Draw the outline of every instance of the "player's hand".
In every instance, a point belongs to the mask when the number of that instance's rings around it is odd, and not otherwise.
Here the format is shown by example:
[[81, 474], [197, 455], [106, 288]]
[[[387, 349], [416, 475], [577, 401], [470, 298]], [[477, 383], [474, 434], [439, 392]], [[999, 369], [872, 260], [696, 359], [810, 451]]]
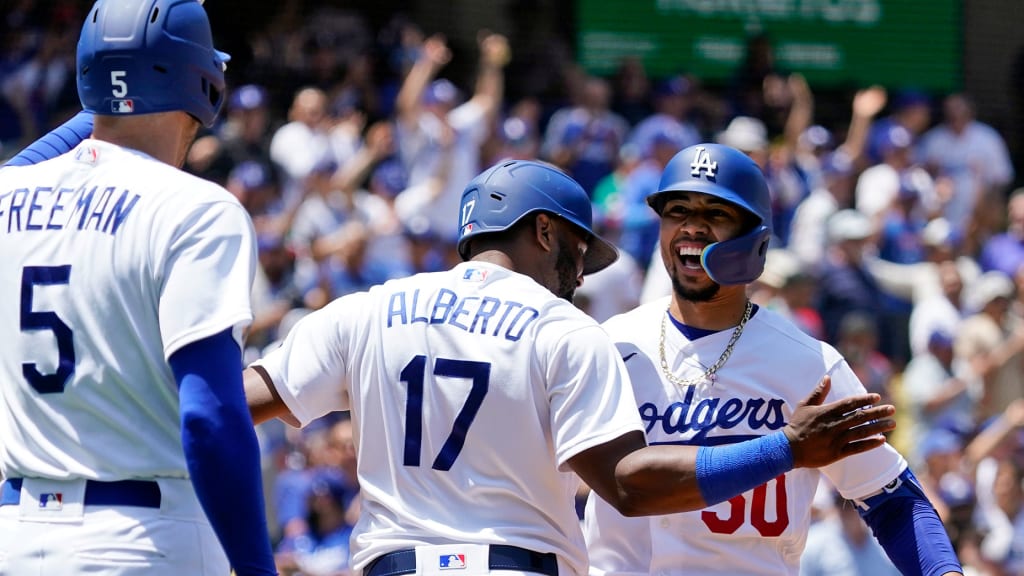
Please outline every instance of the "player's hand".
[[789, 422], [783, 429], [790, 443], [795, 468], [804, 467], [821, 467], [846, 457], [879, 447], [886, 442], [882, 434], [895, 428], [895, 421], [891, 419], [896, 409], [891, 405], [873, 405], [880, 401], [880, 395], [872, 393], [849, 397], [830, 403], [823, 403], [831, 388], [831, 379], [826, 375], [812, 393], [798, 405]]

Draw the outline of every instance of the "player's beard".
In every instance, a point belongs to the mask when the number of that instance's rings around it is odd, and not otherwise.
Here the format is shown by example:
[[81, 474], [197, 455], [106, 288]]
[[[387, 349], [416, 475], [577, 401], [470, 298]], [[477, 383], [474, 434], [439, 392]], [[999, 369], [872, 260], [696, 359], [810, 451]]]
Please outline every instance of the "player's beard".
[[556, 258], [555, 269], [558, 281], [558, 287], [555, 293], [558, 297], [566, 300], [572, 303], [577, 285], [577, 276], [578, 272], [577, 265], [572, 256], [572, 248], [569, 242], [565, 238], [560, 238], [558, 242], [558, 254]]
[[682, 285], [675, 273], [670, 273], [673, 290], [677, 297], [683, 300], [693, 302], [705, 302], [709, 301], [717, 295], [720, 288], [719, 284], [712, 282], [709, 286], [703, 287], [689, 288]]

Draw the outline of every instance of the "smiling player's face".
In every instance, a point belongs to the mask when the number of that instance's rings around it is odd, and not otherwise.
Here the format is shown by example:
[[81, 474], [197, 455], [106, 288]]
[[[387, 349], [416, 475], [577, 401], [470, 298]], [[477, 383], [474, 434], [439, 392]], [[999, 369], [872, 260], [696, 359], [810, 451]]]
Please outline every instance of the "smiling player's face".
[[713, 196], [694, 192], [675, 192], [665, 204], [660, 218], [660, 238], [661, 254], [676, 294], [683, 299], [693, 301], [707, 301], [717, 294], [719, 287], [707, 274], [701, 264], [701, 254], [705, 247], [713, 243], [737, 237], [749, 223], [746, 214], [738, 207]]

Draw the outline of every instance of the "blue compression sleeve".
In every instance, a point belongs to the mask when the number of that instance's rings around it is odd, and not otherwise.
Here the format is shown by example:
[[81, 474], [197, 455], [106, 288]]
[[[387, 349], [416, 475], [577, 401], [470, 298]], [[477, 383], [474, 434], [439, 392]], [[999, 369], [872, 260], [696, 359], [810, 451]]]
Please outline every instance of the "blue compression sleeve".
[[19, 166], [32, 165], [61, 155], [71, 150], [92, 133], [93, 125], [93, 112], [82, 111], [68, 121], [54, 129], [25, 148], [7, 162], [3, 166]]
[[258, 443], [243, 392], [241, 351], [228, 330], [183, 347], [172, 355], [169, 362], [179, 386], [180, 412], [183, 446], [192, 483], [202, 506], [237, 576], [276, 574], [268, 533], [262, 487]]
[[916, 478], [908, 468], [879, 494], [857, 502], [858, 510], [889, 557], [902, 574], [909, 576], [939, 576], [948, 572], [962, 573], [962, 569], [940, 518], [920, 487]]
[[712, 506], [761, 485], [793, 468], [793, 459], [788, 439], [782, 430], [756, 439], [722, 446], [700, 446], [696, 460], [696, 475], [699, 488], [707, 505]]

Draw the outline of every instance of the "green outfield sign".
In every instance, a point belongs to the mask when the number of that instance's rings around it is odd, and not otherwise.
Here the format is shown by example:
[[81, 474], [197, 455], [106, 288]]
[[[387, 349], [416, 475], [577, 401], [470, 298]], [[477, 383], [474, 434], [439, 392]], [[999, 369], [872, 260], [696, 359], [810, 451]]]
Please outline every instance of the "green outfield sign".
[[727, 80], [744, 59], [746, 38], [764, 32], [771, 38], [779, 68], [803, 73], [812, 84], [820, 86], [863, 86], [878, 83], [892, 88], [913, 87], [938, 91], [953, 91], [961, 85], [961, 10], [959, 0], [577, 0], [578, 56], [586, 69], [597, 74], [611, 74], [624, 56], [639, 56], [653, 77], [685, 72], [707, 80]]

